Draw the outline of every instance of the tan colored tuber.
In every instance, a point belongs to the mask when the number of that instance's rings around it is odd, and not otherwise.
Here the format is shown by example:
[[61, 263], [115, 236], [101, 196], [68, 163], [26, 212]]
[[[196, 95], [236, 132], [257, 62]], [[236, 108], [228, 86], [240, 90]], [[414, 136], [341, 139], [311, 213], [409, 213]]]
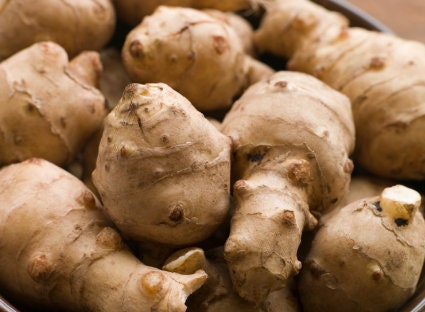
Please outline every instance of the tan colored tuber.
[[271, 292], [283, 288], [289, 279], [301, 270], [301, 262], [296, 258], [303, 230], [313, 228], [317, 223], [316, 218], [330, 210], [344, 197], [348, 187], [353, 166], [349, 156], [354, 147], [354, 129], [349, 100], [343, 95], [332, 89], [313, 77], [306, 74], [282, 71], [275, 74], [269, 78], [251, 86], [233, 106], [223, 120], [221, 131], [232, 138], [234, 159], [233, 165], [235, 211], [231, 221], [230, 234], [225, 244], [225, 256], [233, 283], [240, 296], [250, 301], [259, 303], [265, 300]]
[[130, 25], [136, 25], [141, 22], [144, 17], [151, 14], [160, 6], [190, 7], [196, 9], [213, 9], [223, 11], [238, 11], [252, 8], [256, 6], [253, 0], [228, 0], [224, 1], [210, 0], [113, 0], [118, 16], [121, 20]]
[[424, 262], [425, 254], [425, 223], [422, 213], [418, 210], [421, 200], [420, 194], [414, 190], [401, 185], [397, 185], [383, 189], [381, 195], [355, 201], [337, 211], [323, 222], [315, 236], [299, 278], [299, 293], [304, 311], [324, 312], [331, 311], [353, 312], [364, 311], [396, 311], [414, 294]]
[[39, 0], [35, 3], [27, 0], [20, 0], [8, 1], [2, 0], [0, 4], [0, 60], [6, 58], [19, 51], [37, 42], [46, 41], [53, 41], [64, 47], [71, 58], [86, 50], [99, 50], [106, 45], [111, 38], [115, 29], [115, 11], [111, 0], [81, 0], [65, 1]]
[[86, 141], [100, 126], [107, 112], [105, 106], [105, 99], [101, 92], [96, 88], [102, 68], [97, 51], [84, 52], [69, 61], [65, 50], [53, 42], [41, 42], [21, 51], [0, 63], [0, 166], [21, 161], [31, 157], [40, 157], [62, 166], [71, 162], [82, 148]]
[[5, 167], [0, 170], [0, 183], [2, 187], [0, 194], [0, 292], [10, 300], [30, 309], [69, 311], [101, 311], [105, 312], [134, 311], [182, 312], [186, 310], [185, 302], [188, 296], [202, 285], [206, 279], [206, 274], [202, 270], [186, 275], [168, 272], [144, 265], [131, 252], [115, 229], [101, 211], [101, 204], [82, 182], [64, 170], [44, 160], [32, 158], [26, 161]]
[[165, 83], [189, 99], [194, 106], [200, 111], [207, 112], [229, 108], [246, 87], [262, 78], [269, 76], [274, 72], [270, 67], [253, 58], [245, 52], [243, 43], [234, 29], [222, 20], [214, 18], [210, 15], [204, 12], [189, 8], [159, 6], [152, 15], [148, 16], [127, 35], [122, 51], [123, 60], [132, 81], [139, 83], [161, 82]]
[[122, 232], [128, 237], [138, 241], [144, 241], [179, 246], [190, 244], [204, 240], [224, 221], [229, 210], [230, 176], [230, 139], [218, 131], [188, 100], [164, 83], [143, 85], [139, 84], [131, 84], [127, 86], [120, 101], [105, 120], [103, 135], [100, 144], [96, 167], [93, 174], [93, 182], [99, 192], [107, 213]]
[[353, 156], [360, 166], [376, 175], [394, 179], [412, 179], [421, 180], [425, 179], [425, 132], [425, 90], [423, 76], [425, 69], [425, 44], [418, 42], [405, 40], [392, 35], [348, 26], [348, 19], [338, 13], [329, 11], [319, 5], [307, 0], [283, 0], [271, 2], [266, 8], [266, 13], [259, 28], [255, 34], [255, 43], [259, 49], [289, 58], [288, 69], [305, 72], [314, 75], [332, 87], [347, 95], [351, 100], [356, 129], [356, 149]]
[[204, 270], [208, 274], [208, 278], [206, 282], [202, 287], [189, 297], [187, 303], [188, 307], [188, 311], [199, 312], [277, 312], [283, 311], [288, 312], [295, 312], [300, 311], [297, 300], [293, 293], [293, 289], [286, 287], [271, 293], [263, 303], [257, 306], [250, 302], [245, 300], [238, 295], [233, 287], [223, 253], [223, 248], [219, 247], [209, 250], [205, 253], [201, 248], [193, 248], [180, 250], [171, 255], [162, 268], [167, 271], [183, 274], [192, 274], [200, 269]]

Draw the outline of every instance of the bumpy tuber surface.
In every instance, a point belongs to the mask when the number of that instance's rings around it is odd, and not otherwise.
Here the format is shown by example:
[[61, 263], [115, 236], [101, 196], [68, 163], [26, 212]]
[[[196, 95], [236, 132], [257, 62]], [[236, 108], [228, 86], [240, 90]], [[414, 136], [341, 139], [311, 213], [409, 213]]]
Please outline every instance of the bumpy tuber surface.
[[225, 109], [231, 106], [235, 97], [239, 96], [246, 87], [256, 81], [273, 73], [271, 68], [248, 55], [244, 50], [244, 45], [238, 36], [236, 31], [223, 20], [217, 19], [204, 12], [189, 8], [159, 6], [153, 14], [147, 17], [127, 35], [122, 51], [123, 60], [132, 81], [140, 83], [162, 82], [167, 84], [190, 100], [197, 109], [204, 112]]
[[354, 156], [362, 167], [377, 175], [397, 179], [425, 179], [425, 138], [422, 134], [425, 130], [425, 89], [423, 79], [425, 68], [425, 45], [418, 42], [403, 40], [392, 35], [370, 31], [364, 29], [348, 27], [348, 20], [337, 13], [328, 11], [322, 7], [307, 0], [285, 0], [272, 2], [266, 8], [267, 12], [255, 37], [256, 46], [263, 51], [268, 51], [289, 58], [288, 68], [313, 74], [334, 88], [345, 94], [351, 99], [356, 128], [356, 150]]
[[206, 274], [200, 270], [188, 275], [168, 272], [144, 265], [133, 255], [101, 211], [100, 203], [84, 184], [72, 175], [45, 160], [32, 158], [26, 161], [5, 167], [0, 170], [0, 183], [2, 187], [0, 194], [0, 292], [11, 300], [32, 309], [37, 307], [44, 311], [54, 309], [61, 311], [145, 311], [178, 312], [186, 310], [185, 299], [205, 282]]
[[208, 279], [204, 285], [192, 295], [187, 300], [188, 311], [205, 312], [221, 312], [225, 311], [240, 312], [294, 312], [299, 311], [297, 300], [292, 292], [292, 289], [284, 288], [271, 293], [267, 298], [265, 302], [257, 306], [241, 298], [236, 292], [233, 287], [225, 260], [222, 247], [218, 247], [205, 252], [200, 248], [187, 248], [176, 252], [170, 256], [162, 269], [172, 272], [183, 274], [191, 274], [201, 269], [205, 271], [208, 275]]
[[314, 239], [299, 280], [299, 289], [302, 305], [306, 312], [335, 311], [396, 311], [415, 291], [425, 258], [425, 244], [423, 238], [425, 234], [425, 224], [422, 214], [418, 209], [421, 199], [419, 193], [405, 186], [397, 185], [383, 189], [381, 195], [356, 201], [338, 210], [322, 224]]
[[206, 239], [223, 222], [229, 209], [230, 169], [230, 139], [221, 133], [181, 95], [163, 83], [142, 85], [138, 84], [131, 84], [127, 86], [119, 103], [106, 118], [96, 166], [93, 176], [93, 181], [99, 192], [108, 214], [125, 235], [137, 241], [147, 241], [175, 245], [191, 244]]
[[72, 161], [87, 139], [100, 127], [103, 120], [106, 115], [105, 100], [101, 92], [96, 88], [102, 68], [97, 52], [83, 52], [69, 62], [65, 50], [53, 42], [42, 42], [25, 49], [0, 63], [0, 165], [21, 161], [31, 157], [40, 157], [59, 165], [64, 165]]
[[301, 263], [296, 257], [303, 229], [312, 228], [317, 224], [316, 218], [328, 210], [342, 198], [347, 190], [353, 166], [352, 162], [348, 157], [354, 147], [354, 129], [349, 100], [343, 95], [332, 89], [313, 77], [305, 74], [292, 72], [278, 72], [270, 78], [252, 85], [232, 107], [223, 120], [221, 131], [232, 138], [234, 155], [233, 172], [235, 181], [234, 188], [235, 212], [232, 218], [230, 235], [225, 245], [225, 256], [235, 288], [242, 297], [250, 301], [261, 302], [273, 291], [284, 287], [287, 280], [301, 270]]
[[224, 1], [208, 0], [114, 0], [114, 4], [119, 18], [126, 23], [130, 25], [136, 25], [141, 22], [144, 17], [153, 13], [157, 7], [162, 5], [166, 6], [189, 7], [197, 9], [213, 9], [223, 11], [237, 11], [256, 7], [252, 0], [228, 0]]
[[12, 1], [0, 1], [0, 60], [5, 58], [37, 42], [44, 41], [53, 41], [63, 46], [72, 58], [84, 50], [99, 50], [107, 43], [112, 36], [115, 29], [115, 11], [111, 0], [78, 0], [68, 1], [38, 0], [35, 6], [33, 1], [23, 0], [16, 0]]

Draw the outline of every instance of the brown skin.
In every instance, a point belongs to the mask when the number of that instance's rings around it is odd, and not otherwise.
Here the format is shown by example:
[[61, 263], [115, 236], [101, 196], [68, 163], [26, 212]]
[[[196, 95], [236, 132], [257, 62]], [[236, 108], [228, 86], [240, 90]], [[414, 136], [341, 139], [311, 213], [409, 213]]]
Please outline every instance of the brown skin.
[[354, 146], [354, 128], [349, 101], [346, 97], [325, 85], [314, 77], [294, 72], [279, 72], [268, 79], [251, 86], [233, 106], [222, 122], [222, 132], [232, 137], [234, 158], [233, 167], [235, 212], [232, 218], [230, 235], [225, 245], [225, 256], [234, 286], [240, 296], [250, 301], [259, 303], [265, 300], [270, 292], [283, 288], [289, 279], [301, 269], [301, 263], [296, 257], [303, 229], [313, 228], [317, 222], [313, 214], [318, 217], [333, 207], [345, 194], [347, 190], [353, 165], [348, 157]]
[[208, 274], [208, 278], [206, 282], [200, 289], [190, 296], [187, 302], [188, 307], [188, 311], [205, 312], [221, 312], [225, 311], [240, 312], [295, 312], [300, 310], [296, 299], [291, 289], [285, 288], [274, 292], [269, 295], [265, 302], [257, 306], [241, 298], [234, 289], [232, 283], [224, 257], [222, 246], [206, 251], [206, 255], [201, 248], [187, 248], [176, 252], [169, 257], [163, 267], [164, 270], [184, 274], [191, 274], [200, 269], [204, 270]]
[[44, 160], [33, 158], [23, 162], [5, 167], [0, 172], [0, 181], [2, 188], [0, 195], [0, 264], [0, 292], [12, 301], [32, 310], [36, 308], [45, 311], [52, 308], [62, 311], [171, 311], [180, 312], [186, 310], [185, 301], [188, 295], [200, 287], [206, 279], [206, 274], [200, 270], [188, 276], [164, 271], [144, 265], [130, 251], [123, 241], [121, 237], [101, 211], [103, 206], [81, 181], [62, 169]]
[[83, 0], [63, 1], [39, 0], [35, 6], [31, 1], [20, 0], [0, 1], [0, 60], [5, 58], [37, 42], [44, 41], [53, 41], [63, 46], [69, 55], [73, 57], [85, 50], [99, 50], [109, 41], [115, 29], [115, 12], [111, 0]]
[[190, 7], [197, 9], [214, 9], [222, 11], [237, 11], [252, 8], [252, 0], [228, 0], [224, 1], [208, 0], [113, 0], [119, 18], [126, 23], [134, 26], [141, 22], [144, 17], [153, 13], [157, 7], [163, 5], [167, 6]]
[[[395, 311], [414, 294], [421, 272], [425, 256], [425, 245], [423, 239], [425, 232], [425, 222], [422, 215], [418, 210], [421, 196], [416, 192], [416, 204], [408, 203], [414, 209], [410, 210], [406, 219], [399, 210], [385, 209], [382, 195], [355, 201], [337, 211], [329, 218], [325, 220], [316, 234], [299, 279], [299, 293], [303, 307], [306, 312], [313, 311], [317, 312], [326, 311], [372, 311], [376, 312]], [[398, 204], [406, 205], [404, 197], [397, 197]]]
[[164, 82], [189, 99], [198, 110], [205, 112], [229, 108], [232, 104], [234, 99], [249, 85], [256, 81], [273, 73], [273, 69], [254, 59], [245, 52], [243, 44], [235, 30], [224, 21], [212, 17], [204, 12], [189, 8], [182, 8], [161, 6], [151, 15], [147, 17], [127, 35], [122, 51], [123, 62], [132, 80], [139, 83]]
[[71, 162], [90, 136], [99, 128], [106, 114], [105, 101], [104, 97], [96, 87], [102, 68], [97, 52], [84, 52], [69, 62], [65, 50], [53, 42], [42, 42], [25, 49], [0, 63], [0, 165], [21, 161], [31, 157], [40, 157], [62, 166]]
[[105, 120], [104, 130], [100, 145], [96, 168], [93, 174], [93, 181], [99, 192], [108, 214], [125, 235], [137, 241], [145, 241], [180, 246], [201, 241], [209, 237], [224, 220], [229, 210], [230, 176], [230, 139], [221, 133], [199, 112], [193, 107], [189, 101], [164, 83], [143, 85], [137, 84], [128, 85], [121, 100]]
[[388, 178], [425, 180], [425, 138], [422, 134], [425, 130], [425, 89], [423, 85], [423, 73], [425, 69], [425, 44], [402, 39], [392, 35], [370, 31], [364, 29], [348, 27], [348, 20], [339, 14], [329, 11], [307, 0], [277, 1], [274, 5], [266, 6], [267, 13], [255, 35], [256, 46], [262, 51], [266, 51], [289, 58], [288, 69], [301, 71], [314, 75], [329, 85], [345, 94], [351, 99], [356, 128], [356, 150], [354, 156], [362, 167], [376, 175]]

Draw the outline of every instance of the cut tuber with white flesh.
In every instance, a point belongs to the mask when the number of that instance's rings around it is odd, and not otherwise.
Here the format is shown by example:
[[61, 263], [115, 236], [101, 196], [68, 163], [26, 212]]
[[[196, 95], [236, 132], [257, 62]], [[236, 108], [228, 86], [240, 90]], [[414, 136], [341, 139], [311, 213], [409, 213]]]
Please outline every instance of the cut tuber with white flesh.
[[321, 226], [315, 235], [299, 278], [299, 292], [303, 308], [306, 312], [335, 311], [372, 311], [380, 312], [398, 310], [415, 292], [425, 258], [425, 221], [419, 209], [421, 202], [421, 195], [414, 190], [402, 185], [396, 185], [384, 189], [379, 196], [358, 200], [332, 213], [330, 217], [322, 220]]
[[43, 311], [54, 309], [60, 311], [81, 311], [128, 312], [135, 311], [186, 312], [185, 302], [188, 296], [202, 285], [207, 277], [204, 271], [197, 270], [187, 275], [168, 272], [144, 265], [132, 253], [113, 226], [101, 211], [101, 204], [87, 187], [79, 180], [64, 170], [44, 160], [33, 158], [26, 161], [4, 167], [0, 171], [0, 183], [2, 187], [0, 193], [0, 293], [14, 302], [31, 309], [38, 308]]
[[96, 168], [93, 173], [93, 182], [99, 193], [107, 213], [120, 230], [128, 237], [136, 241], [158, 243], [174, 246], [181, 246], [202, 241], [212, 234], [226, 218], [230, 203], [230, 156], [231, 140], [223, 134], [198, 111], [193, 106], [187, 99], [165, 84], [161, 83], [143, 84], [131, 84], [127, 86], [120, 101], [105, 120], [103, 133], [99, 148]]

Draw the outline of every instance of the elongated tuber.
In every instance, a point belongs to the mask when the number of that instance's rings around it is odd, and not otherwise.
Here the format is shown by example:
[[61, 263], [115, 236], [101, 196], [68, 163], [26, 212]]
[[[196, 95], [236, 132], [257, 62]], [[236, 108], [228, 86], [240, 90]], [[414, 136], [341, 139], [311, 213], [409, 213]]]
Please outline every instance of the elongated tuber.
[[5, 167], [0, 170], [0, 183], [2, 187], [0, 194], [0, 292], [11, 300], [31, 309], [38, 308], [44, 311], [54, 309], [60, 311], [145, 311], [178, 312], [186, 310], [185, 299], [205, 282], [206, 274], [201, 269], [188, 276], [169, 272], [144, 265], [129, 251], [121, 237], [101, 211], [101, 204], [83, 183], [64, 170], [44, 160], [32, 158], [26, 161]]
[[80, 0], [66, 1], [38, 0], [36, 6], [33, 1], [23, 0], [16, 0], [12, 1], [0, 1], [0, 60], [6, 58], [19, 51], [41, 41], [53, 41], [64, 47], [71, 58], [86, 50], [98, 50], [105, 46], [112, 36], [115, 29], [115, 11], [111, 0]]
[[189, 99], [198, 110], [205, 112], [229, 108], [237, 96], [249, 85], [256, 81], [273, 73], [271, 68], [248, 55], [244, 50], [244, 45], [233, 28], [223, 21], [212, 17], [204, 12], [189, 8], [171, 7], [160, 6], [152, 15], [147, 17], [127, 35], [122, 51], [123, 60], [132, 81], [139, 83], [161, 82], [165, 83]]
[[421, 200], [420, 193], [401, 185], [385, 188], [379, 196], [358, 200], [338, 210], [322, 224], [315, 236], [299, 278], [299, 292], [303, 308], [306, 312], [335, 311], [396, 311], [415, 291], [425, 258], [425, 244], [423, 238], [425, 234], [425, 222], [422, 214], [418, 209]]
[[230, 176], [230, 139], [221, 133], [199, 112], [194, 108], [188, 100], [165, 84], [157, 83], [143, 85], [139, 84], [131, 84], [127, 86], [119, 103], [106, 118], [95, 170], [93, 174], [93, 182], [99, 192], [107, 213], [125, 235], [137, 241], [147, 241], [178, 246], [195, 243], [206, 239], [224, 220], [229, 210]]
[[82, 148], [86, 141], [100, 126], [107, 112], [105, 106], [105, 99], [101, 92], [96, 88], [102, 68], [97, 51], [83, 52], [69, 62], [67, 54], [63, 48], [52, 42], [42, 42], [25, 49], [0, 63], [0, 166], [21, 161], [31, 157], [40, 157], [59, 165], [64, 165], [70, 163]]
[[418, 42], [405, 40], [389, 34], [370, 31], [364, 29], [348, 27], [348, 20], [339, 13], [328, 11], [324, 8], [307, 0], [284, 0], [271, 2], [266, 8], [266, 13], [259, 29], [254, 35], [256, 46], [263, 51], [267, 51], [289, 58], [288, 69], [312, 74], [348, 96], [351, 100], [356, 129], [356, 149], [353, 157], [358, 161], [359, 165], [374, 174], [393, 179], [425, 179], [425, 137], [421, 134], [425, 132], [425, 90], [423, 76], [425, 69], [425, 45]]
[[283, 288], [288, 279], [298, 273], [301, 268], [301, 263], [297, 258], [297, 252], [301, 239], [302, 231], [307, 228], [313, 228], [317, 222], [316, 218], [333, 207], [344, 195], [347, 190], [353, 166], [349, 156], [354, 146], [354, 126], [348, 98], [309, 75], [292, 72], [278, 72], [270, 78], [252, 85], [232, 107], [223, 120], [221, 131], [232, 138], [234, 159], [233, 165], [234, 187], [235, 212], [232, 218], [230, 235], [225, 244], [225, 256], [235, 288], [242, 297], [253, 302], [262, 302], [272, 291]]

